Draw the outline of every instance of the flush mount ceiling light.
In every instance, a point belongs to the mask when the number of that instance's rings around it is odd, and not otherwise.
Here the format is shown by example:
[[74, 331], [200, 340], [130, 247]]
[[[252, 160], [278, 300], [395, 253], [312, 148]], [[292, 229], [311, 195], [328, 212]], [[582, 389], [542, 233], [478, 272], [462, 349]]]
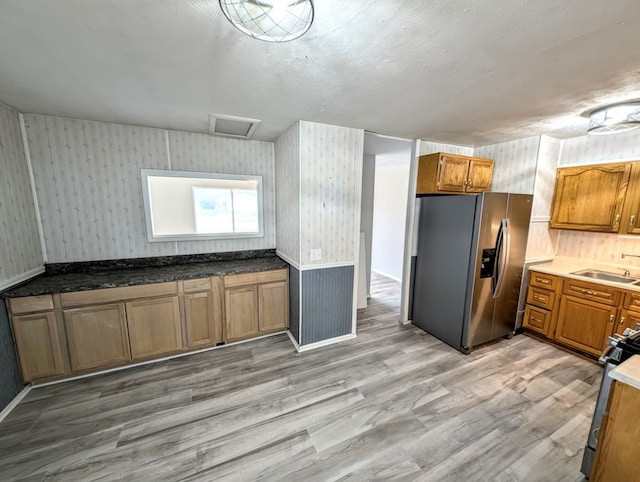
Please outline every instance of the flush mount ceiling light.
[[598, 109], [590, 113], [590, 122], [587, 134], [602, 134], [617, 133], [634, 129], [640, 127], [640, 101], [615, 104]]
[[222, 11], [229, 21], [242, 32], [254, 38], [269, 42], [286, 42], [299, 38], [309, 30], [314, 18], [313, 0], [219, 0]]

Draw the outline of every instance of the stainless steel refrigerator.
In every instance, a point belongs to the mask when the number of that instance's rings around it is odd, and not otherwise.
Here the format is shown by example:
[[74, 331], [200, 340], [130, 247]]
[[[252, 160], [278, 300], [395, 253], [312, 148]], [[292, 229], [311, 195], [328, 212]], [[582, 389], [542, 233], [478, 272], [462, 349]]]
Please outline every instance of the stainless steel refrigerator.
[[517, 307], [522, 277], [532, 201], [532, 195], [488, 192], [476, 195], [441, 195], [420, 198], [418, 249], [415, 271], [412, 323], [464, 353], [470, 352], [475, 346], [514, 333], [516, 326]]

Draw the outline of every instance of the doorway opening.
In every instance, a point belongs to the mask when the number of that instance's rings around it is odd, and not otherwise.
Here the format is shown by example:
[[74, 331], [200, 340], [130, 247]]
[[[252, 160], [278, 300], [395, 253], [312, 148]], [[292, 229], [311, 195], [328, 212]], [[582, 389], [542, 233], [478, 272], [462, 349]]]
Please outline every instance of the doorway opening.
[[366, 132], [364, 139], [364, 151], [362, 185], [361, 240], [359, 279], [358, 308], [368, 310], [358, 315], [358, 326], [366, 322], [368, 315], [381, 316], [392, 323], [400, 321], [401, 298], [405, 253], [405, 241], [407, 208], [412, 158], [414, 151], [414, 141]]

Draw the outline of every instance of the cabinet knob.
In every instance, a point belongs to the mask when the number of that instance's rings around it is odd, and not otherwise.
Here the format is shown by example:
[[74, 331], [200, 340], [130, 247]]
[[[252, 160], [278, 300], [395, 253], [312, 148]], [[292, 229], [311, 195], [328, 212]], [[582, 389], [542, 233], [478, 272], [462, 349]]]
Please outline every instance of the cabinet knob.
[[621, 317], [619, 322], [619, 326], [623, 326], [625, 321], [625, 317], [623, 317], [625, 316]]
[[630, 217], [629, 226], [632, 227], [634, 226], [635, 222], [635, 215], [631, 215]]
[[612, 314], [610, 314], [609, 319], [609, 324], [613, 324], [614, 319], [614, 315]]
[[536, 280], [540, 282], [541, 283], [546, 284], [550, 284], [550, 281], [545, 279], [540, 279], [540, 278]]
[[618, 230], [620, 222], [620, 214], [616, 214], [613, 228], [614, 230]]

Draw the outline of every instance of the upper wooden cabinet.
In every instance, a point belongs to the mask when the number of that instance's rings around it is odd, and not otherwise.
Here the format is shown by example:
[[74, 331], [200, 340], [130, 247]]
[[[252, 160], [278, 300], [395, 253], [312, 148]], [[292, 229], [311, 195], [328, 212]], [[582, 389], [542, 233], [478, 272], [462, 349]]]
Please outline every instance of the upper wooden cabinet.
[[625, 234], [640, 234], [640, 161], [632, 163], [630, 178], [625, 200], [619, 232]]
[[419, 157], [417, 187], [416, 194], [441, 193], [478, 193], [490, 190], [494, 164], [494, 160], [474, 157], [442, 153], [434, 153]]
[[[557, 169], [556, 183], [551, 212], [550, 227], [555, 228], [605, 232], [619, 232], [623, 216], [623, 208], [628, 189], [633, 164], [628, 162], [564, 168]], [[635, 203], [635, 210], [640, 210], [640, 202], [638, 199]], [[628, 208], [632, 216], [634, 208]]]

